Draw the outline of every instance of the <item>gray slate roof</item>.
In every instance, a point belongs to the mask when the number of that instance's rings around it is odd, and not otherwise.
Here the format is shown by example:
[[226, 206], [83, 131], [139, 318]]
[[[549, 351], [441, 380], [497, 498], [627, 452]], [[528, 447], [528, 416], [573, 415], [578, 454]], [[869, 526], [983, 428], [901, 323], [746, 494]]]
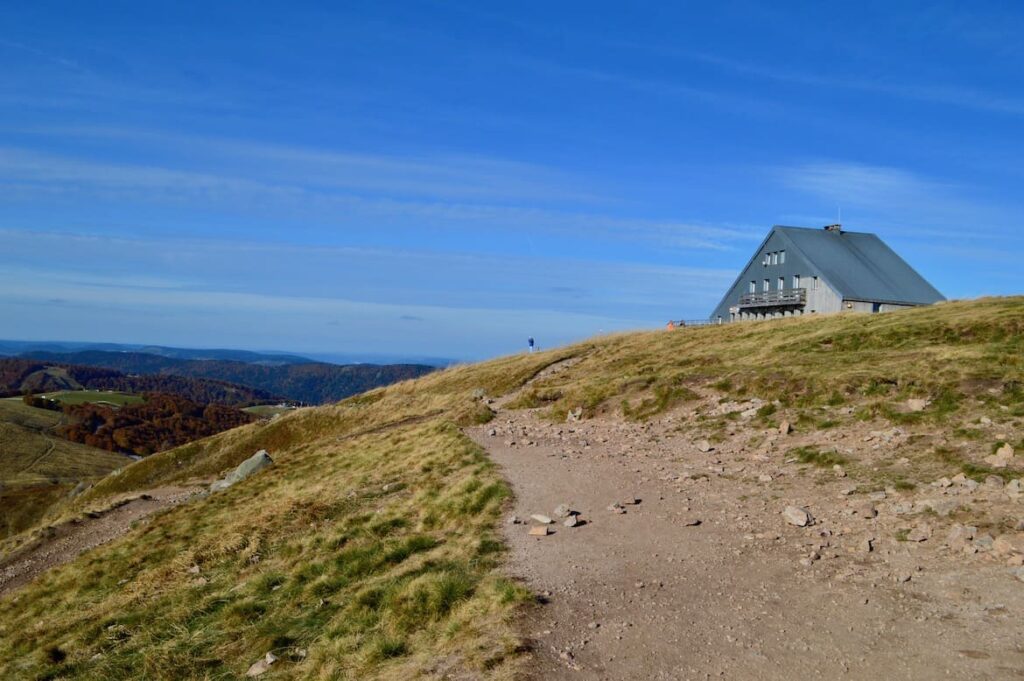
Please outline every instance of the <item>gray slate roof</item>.
[[823, 229], [777, 226], [773, 229], [780, 233], [809, 261], [819, 269], [823, 278], [846, 300], [855, 300], [918, 304], [930, 304], [945, 300], [944, 296], [874, 234], [854, 232], [831, 232]]

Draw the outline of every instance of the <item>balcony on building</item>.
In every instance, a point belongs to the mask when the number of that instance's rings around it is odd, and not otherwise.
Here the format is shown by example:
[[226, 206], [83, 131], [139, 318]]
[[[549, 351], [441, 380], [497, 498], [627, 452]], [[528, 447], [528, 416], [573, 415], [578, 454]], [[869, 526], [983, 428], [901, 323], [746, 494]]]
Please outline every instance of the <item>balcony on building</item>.
[[798, 307], [806, 305], [806, 288], [796, 288], [794, 289], [757, 292], [742, 295], [738, 303], [741, 309], [771, 307]]

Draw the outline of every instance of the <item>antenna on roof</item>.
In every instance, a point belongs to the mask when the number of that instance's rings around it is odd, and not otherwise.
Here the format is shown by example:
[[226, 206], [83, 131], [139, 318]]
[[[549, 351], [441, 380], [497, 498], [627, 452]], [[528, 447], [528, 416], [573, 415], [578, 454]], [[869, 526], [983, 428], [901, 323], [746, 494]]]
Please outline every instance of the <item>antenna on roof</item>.
[[841, 233], [842, 229], [841, 220], [841, 207], [837, 205], [838, 221], [834, 224], [827, 225], [823, 228], [827, 231]]

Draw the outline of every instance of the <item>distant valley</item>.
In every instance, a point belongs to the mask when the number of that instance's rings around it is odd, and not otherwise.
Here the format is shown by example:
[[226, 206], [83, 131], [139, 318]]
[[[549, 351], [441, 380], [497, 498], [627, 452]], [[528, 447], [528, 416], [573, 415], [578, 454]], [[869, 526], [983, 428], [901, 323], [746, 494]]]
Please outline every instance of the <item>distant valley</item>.
[[36, 523], [53, 504], [134, 459], [172, 448], [254, 421], [271, 418], [298, 405], [331, 403], [370, 389], [429, 373], [435, 367], [416, 364], [378, 365], [335, 365], [296, 355], [229, 350], [196, 350], [155, 346], [134, 346], [131, 352], [118, 345], [0, 341], [0, 353], [22, 355], [0, 357], [0, 399], [0, 431], [0, 540]]
[[267, 395], [308, 404], [322, 404], [339, 400], [364, 391], [403, 380], [419, 377], [434, 370], [433, 366], [412, 364], [372, 365], [367, 364], [339, 365], [306, 360], [300, 363], [270, 363], [266, 356], [257, 362], [220, 359], [187, 359], [141, 352], [115, 352], [99, 350], [85, 350], [74, 352], [35, 351], [24, 353], [22, 357], [53, 363], [91, 366], [115, 370], [125, 374], [151, 376], [175, 376], [223, 381], [261, 391]]

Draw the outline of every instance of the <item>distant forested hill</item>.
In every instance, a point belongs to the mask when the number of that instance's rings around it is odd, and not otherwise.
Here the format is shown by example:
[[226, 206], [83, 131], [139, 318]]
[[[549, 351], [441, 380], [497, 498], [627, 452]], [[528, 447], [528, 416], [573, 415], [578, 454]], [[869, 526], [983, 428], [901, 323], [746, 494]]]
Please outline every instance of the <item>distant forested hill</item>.
[[247, 386], [290, 399], [312, 404], [321, 404], [336, 401], [367, 390], [423, 375], [433, 370], [431, 366], [412, 364], [373, 365], [369, 364], [339, 365], [316, 362], [272, 365], [226, 360], [190, 360], [138, 352], [111, 352], [94, 350], [68, 353], [44, 352], [25, 353], [27, 357], [45, 361], [102, 367], [127, 373], [212, 379]]
[[162, 451], [254, 421], [256, 417], [234, 408], [215, 404], [199, 404], [178, 396], [162, 394], [149, 394], [145, 402], [125, 405], [119, 408], [97, 404], [85, 404], [66, 407], [64, 411], [73, 422], [59, 429], [59, 434], [70, 441], [110, 451], [145, 456], [158, 451]]
[[209, 378], [163, 374], [127, 375], [115, 369], [24, 358], [0, 358], [0, 396], [20, 395], [25, 392], [37, 393], [64, 390], [111, 390], [132, 393], [159, 393], [175, 395], [200, 404], [216, 404], [232, 406], [244, 406], [282, 399], [279, 394], [260, 389]]

